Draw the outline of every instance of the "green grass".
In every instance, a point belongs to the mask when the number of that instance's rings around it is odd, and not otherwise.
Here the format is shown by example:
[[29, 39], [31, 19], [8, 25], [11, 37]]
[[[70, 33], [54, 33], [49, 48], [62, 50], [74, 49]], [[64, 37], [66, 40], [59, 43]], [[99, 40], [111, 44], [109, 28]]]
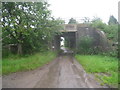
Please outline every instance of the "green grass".
[[3, 75], [8, 74], [15, 72], [22, 71], [32, 70], [42, 66], [45, 64], [46, 64], [52, 60], [56, 57], [56, 54], [52, 52], [48, 52], [46, 53], [37, 53], [33, 55], [30, 55], [22, 57], [16, 55], [12, 55], [7, 58], [4, 58], [2, 61], [2, 73]]
[[117, 86], [118, 82], [118, 59], [114, 57], [105, 56], [95, 55], [77, 55], [75, 56], [78, 61], [83, 67], [86, 71], [86, 72], [90, 73], [94, 73], [96, 77], [103, 81], [104, 84], [107, 84], [111, 86]]
[[2, 74], [2, 60], [0, 58], [0, 77]]

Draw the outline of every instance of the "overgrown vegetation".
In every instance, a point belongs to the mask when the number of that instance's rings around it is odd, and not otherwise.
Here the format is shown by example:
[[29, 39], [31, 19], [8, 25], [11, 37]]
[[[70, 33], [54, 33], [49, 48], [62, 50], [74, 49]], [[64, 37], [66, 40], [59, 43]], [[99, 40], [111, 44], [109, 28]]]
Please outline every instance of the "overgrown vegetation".
[[103, 23], [101, 19], [99, 18], [95, 18], [93, 19], [91, 24], [89, 24], [93, 27], [98, 29], [99, 30], [103, 31], [105, 34], [109, 42], [109, 44], [110, 42], [113, 48], [113, 51], [112, 51], [105, 53], [100, 53], [103, 55], [111, 56], [118, 57], [118, 29], [119, 23], [118, 23], [116, 18], [114, 16], [110, 16], [108, 23], [108, 24]]
[[101, 85], [106, 84], [110, 85], [111, 86], [117, 86], [118, 82], [118, 59], [114, 57], [103, 56], [99, 55], [77, 55], [75, 56], [79, 63], [83, 66], [86, 71], [86, 72], [95, 74], [98, 79], [99, 77], [100, 81], [101, 79], [103, 83], [101, 83]]
[[91, 46], [92, 46], [93, 38], [88, 36], [85, 36], [81, 37], [81, 38], [79, 42], [79, 46], [77, 52], [81, 54], [93, 54], [93, 50]]
[[118, 23], [115, 18], [114, 16], [110, 16], [110, 18], [108, 22], [108, 24], [104, 23], [103, 22], [100, 18], [97, 18], [97, 17], [92, 20], [90, 25], [93, 27], [105, 32], [105, 33], [107, 37], [110, 41], [111, 42], [113, 43], [118, 42]]
[[92, 47], [95, 45], [92, 45], [92, 43], [94, 39], [90, 39], [92, 38], [88, 36], [82, 36], [84, 37], [80, 38], [79, 49], [76, 51], [80, 54], [100, 54], [105, 56], [109, 56], [118, 57], [118, 25], [119, 25], [116, 18], [114, 16], [110, 16], [108, 23], [109, 24], [103, 23], [103, 22], [100, 18], [96, 17], [94, 17], [94, 19], [90, 21], [90, 19], [86, 17], [85, 18], [84, 23], [92, 27], [97, 29], [98, 30], [103, 31], [103, 34], [104, 32], [107, 38], [107, 42], [108, 41], [110, 47], [111, 45], [112, 49], [112, 50], [107, 52], [104, 50], [100, 50], [98, 47], [100, 46]]
[[56, 55], [55, 53], [51, 52], [46, 52], [42, 53], [38, 53], [31, 55], [26, 55], [21, 57], [21, 56], [14, 55], [10, 55], [9, 57], [3, 59], [2, 62], [2, 74], [4, 75], [5, 74], [9, 74], [15, 72], [21, 71], [32, 70], [42, 66], [45, 64], [49, 63], [51, 60], [55, 59]]

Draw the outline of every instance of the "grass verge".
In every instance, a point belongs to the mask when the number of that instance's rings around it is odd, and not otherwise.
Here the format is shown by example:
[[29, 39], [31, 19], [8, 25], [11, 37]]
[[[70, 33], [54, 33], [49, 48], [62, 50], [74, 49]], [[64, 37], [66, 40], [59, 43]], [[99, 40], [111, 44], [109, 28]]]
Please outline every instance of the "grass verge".
[[16, 55], [12, 55], [7, 58], [4, 58], [2, 61], [2, 73], [3, 75], [8, 74], [15, 72], [22, 71], [32, 70], [42, 66], [47, 63], [53, 60], [56, 56], [56, 54], [52, 52], [47, 52], [45, 53], [37, 53], [33, 55], [23, 56], [25, 57], [20, 57]]
[[77, 55], [75, 56], [78, 61], [83, 67], [86, 71], [86, 72], [95, 74], [96, 77], [104, 83], [101, 83], [101, 85], [106, 84], [113, 87], [115, 86], [116, 88], [118, 84], [118, 59], [113, 57], [106, 56], [92, 55]]

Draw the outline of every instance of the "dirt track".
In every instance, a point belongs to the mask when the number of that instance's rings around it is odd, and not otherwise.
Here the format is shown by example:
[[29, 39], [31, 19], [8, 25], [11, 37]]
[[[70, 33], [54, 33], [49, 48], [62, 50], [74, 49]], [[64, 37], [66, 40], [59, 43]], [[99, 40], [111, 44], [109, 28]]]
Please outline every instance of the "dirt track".
[[73, 57], [69, 56], [60, 56], [47, 65], [43, 66], [45, 67], [39, 68], [37, 69], [32, 71], [22, 72], [11, 74], [7, 76], [3, 76], [3, 88], [103, 88], [106, 86], [100, 86], [100, 84], [95, 80], [93, 75], [90, 75], [86, 74], [86, 73], [82, 67]]

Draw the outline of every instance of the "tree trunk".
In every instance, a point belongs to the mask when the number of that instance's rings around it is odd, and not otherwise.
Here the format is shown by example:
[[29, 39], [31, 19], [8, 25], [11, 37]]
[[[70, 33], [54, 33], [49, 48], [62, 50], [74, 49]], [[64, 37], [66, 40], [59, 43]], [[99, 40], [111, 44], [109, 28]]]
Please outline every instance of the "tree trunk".
[[19, 43], [18, 45], [18, 49], [17, 53], [20, 55], [22, 55], [22, 44]]

